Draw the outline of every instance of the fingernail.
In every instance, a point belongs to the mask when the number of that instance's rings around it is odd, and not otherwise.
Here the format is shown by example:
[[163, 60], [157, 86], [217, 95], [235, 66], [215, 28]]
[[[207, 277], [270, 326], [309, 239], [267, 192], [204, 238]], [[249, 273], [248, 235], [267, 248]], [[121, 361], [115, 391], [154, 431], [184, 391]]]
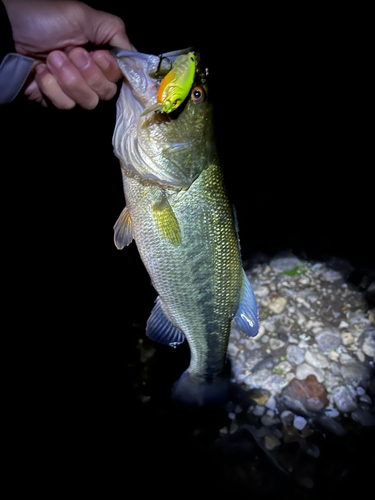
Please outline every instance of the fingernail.
[[79, 51], [72, 57], [74, 64], [79, 68], [83, 68], [87, 66], [89, 62], [89, 57], [87, 53], [83, 51]]
[[46, 64], [40, 63], [42, 64], [38, 64], [35, 69], [35, 73], [38, 74], [39, 74], [44, 71], [45, 65]]
[[58, 52], [54, 52], [49, 56], [48, 61], [56, 68], [61, 68], [64, 62], [64, 57], [62, 53]]

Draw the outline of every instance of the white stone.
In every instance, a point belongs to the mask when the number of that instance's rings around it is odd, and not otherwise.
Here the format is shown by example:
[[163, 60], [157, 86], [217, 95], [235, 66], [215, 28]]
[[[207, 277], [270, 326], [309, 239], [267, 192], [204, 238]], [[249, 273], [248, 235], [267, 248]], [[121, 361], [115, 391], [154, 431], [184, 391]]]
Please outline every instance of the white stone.
[[334, 350], [330, 350], [328, 353], [328, 358], [333, 361], [336, 362], [338, 361], [339, 357], [339, 353], [338, 353]]
[[300, 416], [295, 416], [293, 423], [293, 425], [296, 429], [301, 430], [305, 427], [307, 422], [305, 418]]
[[322, 354], [317, 351], [311, 349], [306, 351], [305, 357], [305, 361], [311, 365], [318, 368], [325, 368], [329, 366], [329, 362], [327, 358]]
[[278, 297], [272, 301], [268, 306], [269, 309], [276, 314], [280, 314], [284, 309], [285, 307], [287, 302], [285, 298], [283, 297]]
[[332, 418], [339, 416], [339, 412], [334, 408], [326, 408], [325, 413], [328, 416]]
[[349, 325], [346, 321], [342, 320], [340, 323], [338, 328], [341, 329], [350, 327], [349, 326]]
[[302, 380], [303, 380], [310, 375], [315, 375], [316, 379], [317, 377], [318, 382], [322, 383], [324, 379], [324, 375], [321, 369], [316, 367], [314, 367], [306, 363], [303, 363], [297, 367], [296, 374], [297, 379]]
[[259, 286], [259, 287], [254, 289], [254, 295], [257, 297], [264, 297], [268, 295], [269, 293], [269, 288], [266, 286]]
[[345, 332], [347, 333], [342, 333], [341, 336], [343, 344], [346, 346], [353, 344], [354, 340], [354, 339], [353, 335], [349, 332]]

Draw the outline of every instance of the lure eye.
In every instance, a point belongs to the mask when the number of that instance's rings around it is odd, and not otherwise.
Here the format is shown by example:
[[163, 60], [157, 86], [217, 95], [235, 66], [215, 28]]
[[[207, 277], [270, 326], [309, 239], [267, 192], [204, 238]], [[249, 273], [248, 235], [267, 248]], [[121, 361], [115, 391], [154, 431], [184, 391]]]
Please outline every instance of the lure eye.
[[200, 103], [204, 100], [205, 96], [204, 92], [202, 88], [197, 86], [198, 87], [193, 88], [191, 92], [191, 98], [194, 103]]

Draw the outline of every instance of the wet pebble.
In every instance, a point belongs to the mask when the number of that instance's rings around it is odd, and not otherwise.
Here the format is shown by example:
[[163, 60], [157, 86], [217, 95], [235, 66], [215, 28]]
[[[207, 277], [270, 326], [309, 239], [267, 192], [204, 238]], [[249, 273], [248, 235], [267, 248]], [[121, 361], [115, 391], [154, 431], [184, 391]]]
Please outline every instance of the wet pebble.
[[372, 415], [368, 412], [360, 408], [357, 408], [356, 410], [351, 413], [351, 418], [355, 421], [366, 427], [371, 427], [375, 426], [375, 416]]
[[305, 418], [300, 416], [295, 416], [293, 423], [293, 425], [296, 429], [301, 430], [306, 426], [307, 422]]
[[286, 359], [291, 363], [295, 363], [293, 364], [298, 365], [300, 364], [304, 361], [305, 357], [305, 350], [297, 346], [293, 345], [289, 345], [287, 348], [286, 355]]
[[349, 412], [355, 410], [358, 406], [351, 396], [350, 392], [346, 386], [337, 386], [333, 391], [333, 399], [339, 411], [344, 412]]
[[320, 350], [320, 351], [324, 353], [332, 349], [337, 349], [340, 345], [342, 341], [341, 336], [339, 333], [332, 330], [324, 330], [316, 334], [315, 339]]
[[324, 378], [324, 375], [321, 369], [313, 366], [307, 363], [303, 363], [297, 367], [296, 373], [296, 377], [300, 380], [303, 380], [310, 375], [315, 375], [317, 379], [319, 382], [323, 382]]

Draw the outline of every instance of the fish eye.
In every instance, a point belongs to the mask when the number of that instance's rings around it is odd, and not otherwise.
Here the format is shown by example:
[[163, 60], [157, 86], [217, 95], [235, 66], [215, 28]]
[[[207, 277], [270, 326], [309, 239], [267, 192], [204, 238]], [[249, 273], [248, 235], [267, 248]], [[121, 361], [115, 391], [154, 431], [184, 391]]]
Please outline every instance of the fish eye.
[[200, 103], [204, 100], [205, 96], [203, 89], [201, 87], [197, 86], [198, 87], [194, 87], [191, 92], [191, 98], [194, 103]]

